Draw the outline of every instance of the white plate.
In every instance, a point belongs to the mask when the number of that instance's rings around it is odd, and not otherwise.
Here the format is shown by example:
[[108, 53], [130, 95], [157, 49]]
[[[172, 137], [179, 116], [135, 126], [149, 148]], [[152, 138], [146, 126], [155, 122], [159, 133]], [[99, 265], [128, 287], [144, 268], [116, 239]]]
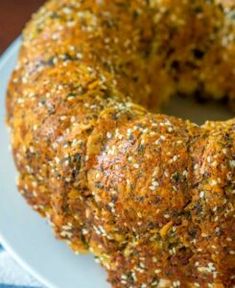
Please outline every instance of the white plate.
[[74, 255], [65, 244], [55, 239], [50, 229], [43, 219], [33, 212], [16, 190], [16, 171], [9, 148], [9, 136], [4, 122], [5, 114], [5, 93], [8, 80], [12, 70], [15, 65], [21, 39], [17, 39], [10, 47], [3, 56], [0, 62], [0, 232], [1, 242], [17, 261], [21, 265], [25, 268], [35, 277], [47, 287], [68, 288], [106, 288], [110, 287], [105, 280], [106, 276], [105, 272], [94, 261], [93, 256], [88, 256]]
[[[48, 287], [67, 288], [104, 288], [111, 287], [105, 282], [106, 275], [104, 271], [95, 263], [92, 256], [75, 256], [64, 243], [55, 240], [48, 225], [34, 212], [27, 205], [17, 191], [15, 182], [16, 172], [11, 154], [8, 148], [9, 144], [9, 137], [4, 123], [5, 113], [5, 93], [8, 80], [12, 70], [15, 65], [18, 51], [20, 44], [19, 39], [14, 42], [1, 59], [0, 64], [0, 168], [0, 231], [1, 241], [18, 262], [34, 275], [38, 279]], [[187, 118], [189, 117], [195, 121], [202, 122], [207, 119], [224, 119], [232, 117], [232, 114], [225, 110], [224, 108], [213, 105], [202, 106], [195, 104], [192, 100], [186, 101], [176, 97], [168, 106], [165, 112]]]

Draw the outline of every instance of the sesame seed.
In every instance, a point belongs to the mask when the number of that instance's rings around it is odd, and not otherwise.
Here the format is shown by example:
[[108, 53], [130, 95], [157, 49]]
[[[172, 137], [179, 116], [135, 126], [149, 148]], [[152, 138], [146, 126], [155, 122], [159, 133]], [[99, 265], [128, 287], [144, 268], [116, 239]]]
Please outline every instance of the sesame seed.
[[235, 160], [230, 160], [229, 163], [231, 168], [235, 168]]
[[207, 158], [207, 162], [210, 163], [212, 159], [211, 160], [211, 156], [208, 156]]
[[203, 191], [201, 191], [199, 195], [200, 198], [204, 198], [205, 196], [205, 192]]
[[107, 131], [106, 137], [109, 139], [113, 138], [112, 137], [112, 133], [108, 132]]
[[153, 271], [157, 274], [161, 273], [161, 269], [156, 269]]
[[154, 263], [156, 263], [158, 261], [156, 257], [152, 257], [153, 264]]
[[181, 284], [179, 280], [175, 281], [173, 281], [173, 287], [180, 287], [180, 283]]
[[217, 180], [213, 179], [210, 181], [210, 183], [212, 186], [216, 186], [218, 184]]

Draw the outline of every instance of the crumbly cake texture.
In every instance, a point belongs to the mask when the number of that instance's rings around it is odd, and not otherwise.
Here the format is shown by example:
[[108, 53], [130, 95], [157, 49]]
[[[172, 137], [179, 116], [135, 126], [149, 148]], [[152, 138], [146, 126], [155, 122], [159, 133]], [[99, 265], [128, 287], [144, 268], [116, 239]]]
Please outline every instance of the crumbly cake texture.
[[201, 126], [166, 115], [149, 113], [149, 109], [155, 110], [172, 95], [179, 93], [190, 96], [199, 92], [206, 97], [217, 99], [227, 99], [233, 107], [235, 95], [235, 43], [235, 1], [192, 0], [112, 0], [83, 1], [75, 0], [51, 0], [42, 7], [25, 29], [18, 63], [10, 82], [7, 98], [8, 122], [12, 132], [12, 149], [19, 174], [18, 189], [33, 208], [48, 219], [58, 238], [65, 240], [75, 252], [92, 252], [106, 269], [113, 288], [186, 287], [230, 288], [235, 286], [235, 227], [234, 223], [235, 171], [235, 119], [224, 122], [207, 122]]

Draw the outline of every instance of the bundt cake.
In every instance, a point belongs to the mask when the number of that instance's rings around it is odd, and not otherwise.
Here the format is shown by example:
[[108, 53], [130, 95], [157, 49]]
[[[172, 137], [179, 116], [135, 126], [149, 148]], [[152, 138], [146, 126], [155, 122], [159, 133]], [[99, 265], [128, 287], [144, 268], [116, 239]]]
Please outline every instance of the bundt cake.
[[11, 129], [13, 154], [19, 174], [18, 188], [20, 192], [34, 209], [47, 218], [58, 238], [65, 240], [75, 252], [92, 252], [107, 271], [111, 286], [117, 288], [184, 287], [230, 288], [235, 287], [235, 120], [208, 122], [200, 126], [188, 121], [161, 114], [154, 114], [172, 95], [181, 94], [187, 97], [201, 97], [227, 101], [232, 110], [235, 106], [235, 1], [222, 0], [50, 0], [34, 16], [25, 29], [18, 62], [10, 82], [7, 97], [7, 122]]

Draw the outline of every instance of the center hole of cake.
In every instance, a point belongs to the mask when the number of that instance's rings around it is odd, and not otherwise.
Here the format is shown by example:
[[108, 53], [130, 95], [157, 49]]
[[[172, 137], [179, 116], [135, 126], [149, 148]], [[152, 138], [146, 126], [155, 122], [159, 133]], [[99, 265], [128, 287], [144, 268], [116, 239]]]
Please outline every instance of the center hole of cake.
[[234, 113], [230, 110], [226, 104], [219, 102], [207, 100], [203, 101], [198, 101], [192, 97], [175, 96], [171, 98], [169, 102], [162, 107], [161, 112], [170, 115], [182, 118], [183, 119], [188, 119], [200, 125], [201, 124], [208, 120], [211, 121], [222, 121], [227, 120], [234, 117]]

